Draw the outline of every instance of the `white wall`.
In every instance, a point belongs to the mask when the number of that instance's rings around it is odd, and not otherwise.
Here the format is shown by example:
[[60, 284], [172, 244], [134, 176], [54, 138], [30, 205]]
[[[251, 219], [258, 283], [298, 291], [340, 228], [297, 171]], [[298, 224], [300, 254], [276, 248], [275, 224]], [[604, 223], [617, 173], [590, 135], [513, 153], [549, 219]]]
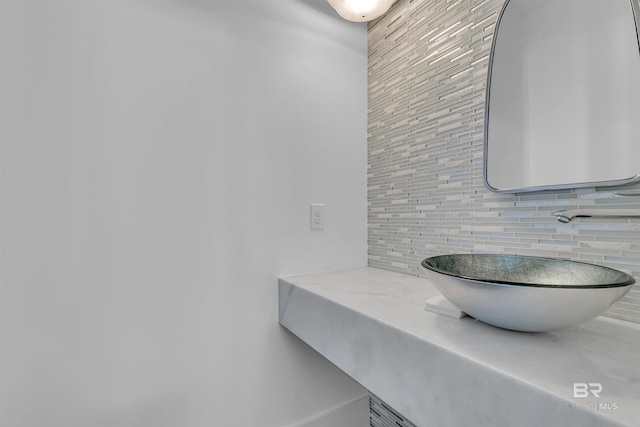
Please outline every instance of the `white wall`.
[[[277, 325], [277, 276], [366, 264], [366, 27], [339, 20], [323, 0], [207, 1], [162, 0], [146, 1], [0, 1], [0, 205], [1, 367], [0, 424], [4, 427], [279, 426], [303, 423], [329, 410], [363, 398], [365, 391]], [[310, 202], [326, 203], [326, 231], [309, 231]]]

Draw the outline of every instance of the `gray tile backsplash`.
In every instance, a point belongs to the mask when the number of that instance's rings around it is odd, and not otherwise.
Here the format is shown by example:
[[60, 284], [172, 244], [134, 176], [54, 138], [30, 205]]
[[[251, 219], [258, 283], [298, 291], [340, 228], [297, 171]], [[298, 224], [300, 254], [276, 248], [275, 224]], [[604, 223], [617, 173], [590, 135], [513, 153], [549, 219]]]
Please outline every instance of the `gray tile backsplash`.
[[[482, 165], [485, 88], [490, 47], [496, 20], [503, 0], [399, 0], [384, 17], [369, 24], [368, 223], [369, 266], [422, 276], [420, 260], [431, 255], [461, 252], [489, 252], [558, 257], [587, 261], [623, 270], [640, 279], [640, 220], [578, 220], [569, 224], [559, 224], [551, 215], [553, 211], [578, 207], [640, 208], [640, 198], [615, 196], [610, 190], [587, 189], [515, 194], [493, 193], [484, 186]], [[640, 323], [640, 288], [637, 284], [630, 293], [607, 312], [609, 316]]]
[[370, 419], [370, 427], [416, 427], [416, 425], [412, 423], [376, 396], [370, 393], [369, 397]]

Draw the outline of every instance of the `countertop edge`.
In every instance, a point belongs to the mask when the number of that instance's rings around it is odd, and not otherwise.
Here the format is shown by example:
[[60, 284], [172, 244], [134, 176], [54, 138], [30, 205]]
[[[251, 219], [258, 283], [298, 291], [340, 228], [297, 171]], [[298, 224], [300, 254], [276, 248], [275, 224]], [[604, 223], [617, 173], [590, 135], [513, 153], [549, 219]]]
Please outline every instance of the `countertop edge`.
[[[382, 279], [424, 284], [425, 279], [368, 267], [357, 267], [340, 271], [281, 277], [279, 281], [279, 320], [281, 324], [373, 393], [390, 404], [419, 426], [436, 421], [436, 425], [453, 426], [473, 422], [477, 425], [508, 425], [524, 416], [528, 419], [537, 419], [546, 425], [570, 421], [579, 425], [610, 426], [635, 426], [619, 419], [613, 411], [606, 412], [595, 410], [589, 406], [599, 402], [579, 404], [570, 398], [548, 390], [509, 374], [498, 367], [479, 362], [471, 357], [424, 338], [344, 302], [313, 291], [308, 283], [329, 283], [332, 279], [349, 281], [349, 275], [360, 279], [368, 275], [381, 275]], [[423, 362], [426, 354], [436, 366], [447, 365], [446, 375], [439, 374]], [[392, 346], [379, 344], [386, 339], [401, 345], [403, 352], [394, 351]], [[441, 410], [443, 394], [447, 394], [449, 411]], [[402, 368], [413, 371], [414, 376], [402, 372]], [[469, 408], [468, 401], [474, 401], [474, 406]], [[430, 398], [433, 403], [425, 404]], [[415, 353], [407, 352], [408, 347]]]

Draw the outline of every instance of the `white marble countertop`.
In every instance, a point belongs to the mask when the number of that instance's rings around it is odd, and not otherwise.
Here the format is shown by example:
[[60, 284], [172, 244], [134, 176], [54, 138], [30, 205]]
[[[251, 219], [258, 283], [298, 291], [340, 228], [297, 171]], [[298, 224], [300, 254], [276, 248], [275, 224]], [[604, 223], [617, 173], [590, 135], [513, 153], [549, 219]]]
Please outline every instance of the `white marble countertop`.
[[[439, 293], [428, 280], [369, 267], [341, 271], [286, 277], [279, 280], [279, 315], [280, 323], [419, 427], [435, 427], [504, 426], [508, 427], [553, 426], [640, 426], [640, 325], [601, 317], [577, 327], [542, 333], [513, 332], [484, 324], [472, 318], [455, 319], [424, 310], [424, 301]], [[602, 386], [600, 397], [574, 398], [574, 383], [592, 383], [590, 389], [596, 392]]]

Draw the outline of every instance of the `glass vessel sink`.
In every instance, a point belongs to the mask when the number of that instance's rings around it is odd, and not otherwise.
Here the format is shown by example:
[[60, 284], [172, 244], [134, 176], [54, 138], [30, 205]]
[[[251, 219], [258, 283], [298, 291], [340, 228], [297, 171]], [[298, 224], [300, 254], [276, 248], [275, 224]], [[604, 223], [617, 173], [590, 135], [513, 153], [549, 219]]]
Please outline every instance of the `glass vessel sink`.
[[635, 282], [633, 276], [617, 270], [592, 264], [560, 259], [510, 255], [486, 254], [454, 254], [430, 257], [422, 261], [428, 277], [444, 297], [465, 313], [491, 325], [518, 331], [539, 332], [577, 325], [594, 318], [601, 314], [629, 291]]

